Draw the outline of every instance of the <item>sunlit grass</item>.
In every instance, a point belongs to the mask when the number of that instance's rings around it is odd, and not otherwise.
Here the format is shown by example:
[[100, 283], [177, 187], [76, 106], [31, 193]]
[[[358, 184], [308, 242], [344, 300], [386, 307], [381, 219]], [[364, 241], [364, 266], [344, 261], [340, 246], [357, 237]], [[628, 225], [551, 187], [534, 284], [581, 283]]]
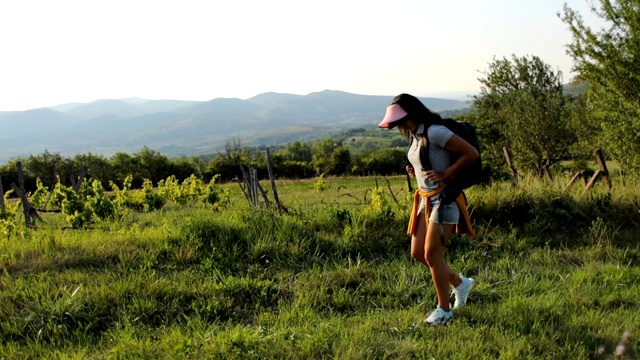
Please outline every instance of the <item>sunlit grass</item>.
[[479, 281], [465, 308], [455, 312], [455, 320], [448, 326], [432, 328], [422, 322], [435, 305], [436, 295], [427, 269], [410, 258], [408, 250], [406, 178], [398, 177], [388, 179], [398, 201], [393, 200], [384, 178], [376, 179], [386, 193], [389, 209], [380, 212], [371, 205], [371, 189], [375, 186], [376, 178], [325, 179], [325, 190], [316, 191], [313, 180], [278, 180], [278, 192], [287, 212], [250, 208], [237, 184], [227, 184], [235, 201], [221, 212], [206, 206], [169, 206], [158, 212], [132, 213], [122, 221], [101, 223], [84, 230], [67, 229], [57, 214], [46, 214], [36, 230], [22, 230], [21, 236], [0, 241], [0, 357], [10, 359], [39, 358], [64, 359], [109, 358], [287, 358], [304, 359], [331, 358], [350, 359], [373, 358], [484, 358], [543, 359], [612, 357], [626, 330], [630, 334], [625, 343], [627, 354], [637, 354], [640, 332], [640, 249], [637, 242], [640, 192], [628, 184], [609, 191], [600, 184], [586, 193], [577, 187], [570, 190], [532, 178], [514, 189], [507, 183], [467, 191], [478, 235], [475, 239], [455, 236], [446, 255], [451, 267]]

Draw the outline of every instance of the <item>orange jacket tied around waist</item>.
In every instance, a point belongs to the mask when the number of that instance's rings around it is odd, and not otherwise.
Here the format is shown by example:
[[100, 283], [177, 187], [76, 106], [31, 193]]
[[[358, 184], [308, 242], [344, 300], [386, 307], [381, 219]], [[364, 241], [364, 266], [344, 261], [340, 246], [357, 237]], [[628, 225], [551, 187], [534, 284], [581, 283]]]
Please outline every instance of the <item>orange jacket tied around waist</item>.
[[[414, 235], [417, 227], [418, 210], [421, 196], [426, 197], [428, 201], [425, 201], [425, 221], [428, 223], [431, 211], [431, 206], [428, 200], [429, 197], [436, 195], [442, 192], [446, 186], [446, 185], [434, 190], [427, 192], [419, 189], [415, 192], [412, 210], [407, 231], [409, 235]], [[468, 207], [466, 198], [463, 192], [460, 193], [455, 201], [459, 208], [461, 214], [464, 219], [464, 222], [460, 222], [455, 226], [454, 233], [459, 234], [465, 234], [473, 238], [475, 234], [472, 229]]]

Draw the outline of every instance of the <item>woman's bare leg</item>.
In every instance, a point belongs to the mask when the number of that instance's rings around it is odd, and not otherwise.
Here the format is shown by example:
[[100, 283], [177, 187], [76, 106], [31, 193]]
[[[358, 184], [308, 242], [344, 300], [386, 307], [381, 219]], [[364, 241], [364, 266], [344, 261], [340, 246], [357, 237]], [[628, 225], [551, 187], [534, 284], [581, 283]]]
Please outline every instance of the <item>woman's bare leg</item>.
[[[427, 259], [427, 235], [428, 231], [425, 219], [425, 215], [421, 213], [416, 220], [417, 222], [416, 231], [412, 237], [411, 246], [411, 254], [413, 258], [428, 267], [429, 267]], [[443, 259], [444, 247], [442, 248], [442, 259], [441, 266], [443, 263], [447, 276], [447, 281], [455, 287], [457, 287], [461, 282], [459, 275], [455, 273]], [[445, 239], [448, 241], [453, 230], [453, 225], [445, 225]], [[438, 224], [429, 221], [429, 228], [433, 228], [437, 230], [437, 236], [438, 244], [441, 245]], [[448, 293], [448, 288], [444, 290]], [[433, 270], [432, 272], [432, 279], [433, 277]]]
[[412, 236], [411, 243], [411, 255], [413, 258], [428, 267], [428, 264], [425, 255], [426, 228], [425, 213], [419, 213], [415, 221], [417, 221], [416, 230]]
[[456, 287], [460, 285], [462, 281], [460, 277], [454, 270], [450, 268], [448, 264], [445, 262], [446, 268], [447, 266], [449, 284], [450, 283], [453, 287]]
[[[433, 281], [437, 292], [438, 304], [444, 311], [450, 311], [449, 302], [449, 282], [455, 286], [459, 285], [461, 281], [458, 275], [457, 276], [444, 260], [444, 252], [446, 248], [442, 243], [438, 224], [430, 221], [426, 231], [426, 235], [424, 251], [424, 257], [430, 269]], [[444, 235], [445, 243], [447, 243], [453, 232], [454, 224], [444, 224]]]

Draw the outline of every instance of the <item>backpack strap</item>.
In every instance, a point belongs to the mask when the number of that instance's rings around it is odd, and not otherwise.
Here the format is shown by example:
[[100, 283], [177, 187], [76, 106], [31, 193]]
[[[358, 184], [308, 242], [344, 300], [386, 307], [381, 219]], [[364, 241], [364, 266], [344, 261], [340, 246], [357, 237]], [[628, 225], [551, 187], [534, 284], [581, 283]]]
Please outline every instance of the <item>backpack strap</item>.
[[[428, 143], [427, 146], [423, 148], [420, 144], [420, 147], [418, 152], [419, 154], [420, 160], [422, 167], [421, 171], [424, 170], [433, 170], [432, 165], [430, 161], [428, 150], [429, 144], [428, 136], [424, 136]], [[416, 137], [412, 137], [406, 152], [406, 160], [407, 164], [411, 164], [410, 163], [408, 159], [408, 153], [410, 150]]]

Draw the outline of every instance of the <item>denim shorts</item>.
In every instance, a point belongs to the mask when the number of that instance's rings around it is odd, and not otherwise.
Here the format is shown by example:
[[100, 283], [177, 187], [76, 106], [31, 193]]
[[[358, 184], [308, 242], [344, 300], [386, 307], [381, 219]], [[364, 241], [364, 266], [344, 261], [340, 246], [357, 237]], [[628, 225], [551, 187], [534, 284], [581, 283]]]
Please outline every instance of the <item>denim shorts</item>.
[[[442, 219], [442, 223], [447, 224], [458, 224], [460, 216], [460, 210], [457, 204], [453, 202], [447, 205], [440, 206], [439, 194], [430, 197], [429, 200], [430, 202], [431, 212], [429, 220], [436, 223], [440, 223], [440, 219]], [[425, 205], [426, 197], [421, 197], [421, 201], [419, 207], [419, 213], [425, 214]]]

